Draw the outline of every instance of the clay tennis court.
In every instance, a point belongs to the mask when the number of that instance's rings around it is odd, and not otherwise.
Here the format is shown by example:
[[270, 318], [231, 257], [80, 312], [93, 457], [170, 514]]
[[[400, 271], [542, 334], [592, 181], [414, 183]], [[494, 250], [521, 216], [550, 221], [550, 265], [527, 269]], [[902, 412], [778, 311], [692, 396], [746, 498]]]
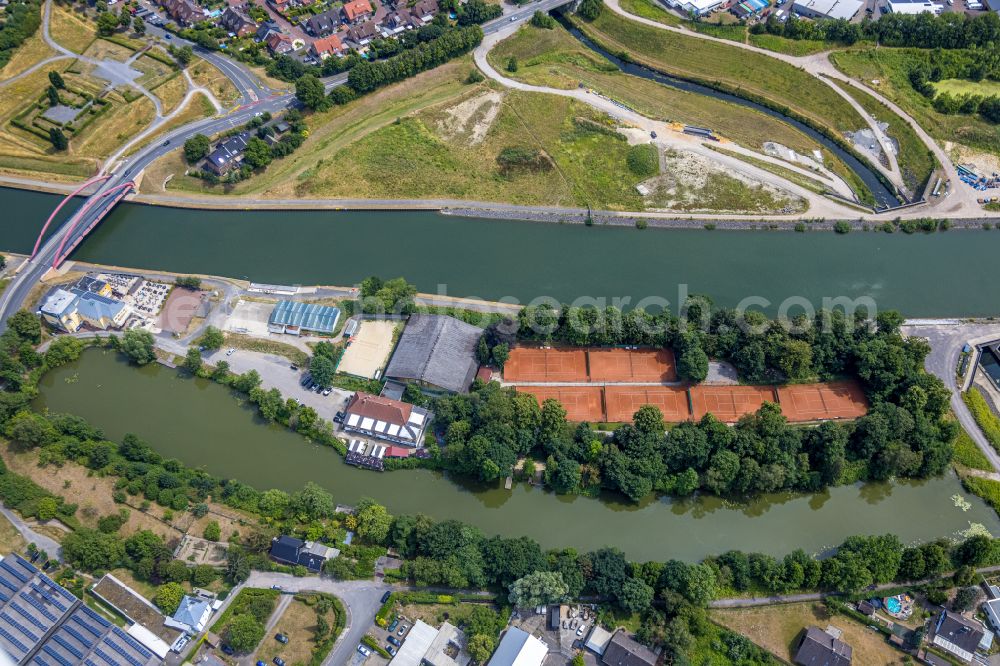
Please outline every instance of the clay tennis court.
[[860, 417], [867, 413], [868, 404], [861, 386], [855, 382], [847, 381], [840, 381], [821, 384], [813, 384], [784, 386], [777, 389], [782, 412], [790, 421], [799, 422], [827, 419], [851, 419]]
[[688, 406], [686, 390], [680, 387], [670, 387], [656, 386], [644, 387], [622, 386], [609, 386], [604, 389], [608, 422], [631, 422], [636, 411], [641, 407], [648, 404], [659, 408], [667, 422], [680, 422], [689, 420], [690, 416]]
[[586, 351], [582, 349], [545, 349], [518, 347], [510, 351], [509, 357], [504, 366], [504, 380], [510, 382], [584, 382], [588, 380], [587, 372]]
[[602, 402], [603, 390], [599, 387], [549, 387], [532, 386], [528, 387], [518, 387], [517, 391], [533, 394], [538, 401], [540, 406], [545, 399], [553, 398], [562, 403], [567, 413], [567, 420], [575, 422], [583, 421], [594, 422], [601, 422], [606, 421]]
[[589, 369], [591, 382], [664, 382], [675, 381], [677, 377], [673, 352], [666, 349], [643, 349], [637, 350], [615, 349], [589, 350]]
[[690, 389], [693, 413], [695, 420], [700, 419], [707, 413], [711, 413], [719, 420], [728, 423], [736, 422], [743, 415], [757, 411], [765, 401], [777, 402], [773, 386], [714, 386], [698, 385]]

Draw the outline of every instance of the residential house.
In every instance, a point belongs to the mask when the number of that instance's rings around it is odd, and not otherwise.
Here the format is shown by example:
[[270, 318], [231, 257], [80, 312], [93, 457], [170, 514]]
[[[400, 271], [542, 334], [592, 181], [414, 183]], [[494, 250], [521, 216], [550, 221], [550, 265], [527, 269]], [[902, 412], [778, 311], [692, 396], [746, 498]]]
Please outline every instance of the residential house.
[[242, 160], [243, 154], [251, 137], [248, 132], [242, 132], [226, 139], [217, 144], [216, 148], [206, 159], [205, 165], [208, 170], [218, 176], [224, 175]]
[[284, 13], [291, 5], [290, 0], [266, 0], [271, 4], [274, 9], [280, 13]]
[[605, 666], [655, 666], [659, 656], [648, 648], [628, 636], [624, 630], [619, 630], [611, 638], [601, 656], [601, 663]]
[[813, 626], [806, 629], [796, 650], [794, 661], [798, 666], [850, 666], [852, 659], [852, 647], [842, 641], [834, 634]]
[[349, 41], [355, 44], [359, 47], [364, 47], [373, 39], [379, 36], [380, 32], [374, 21], [367, 21], [354, 25], [349, 28], [346, 34]]
[[381, 24], [381, 31], [384, 37], [390, 37], [398, 34], [408, 29], [421, 26], [422, 22], [411, 14], [407, 8], [402, 8], [388, 14], [385, 19]]
[[188, 0], [163, 0], [162, 5], [167, 14], [176, 22], [182, 26], [189, 26], [205, 19], [205, 14], [203, 9]]
[[960, 614], [946, 610], [943, 610], [934, 623], [932, 638], [932, 643], [965, 663], [972, 663], [977, 649], [984, 636], [983, 628], [978, 622], [968, 619]]
[[495, 652], [489, 661], [487, 666], [541, 666], [548, 654], [548, 646], [543, 642], [534, 636], [517, 627], [510, 627], [503, 636]]
[[420, 0], [410, 9], [410, 13], [424, 23], [429, 23], [438, 12], [439, 8], [437, 0]]
[[366, 436], [412, 447], [422, 447], [423, 436], [433, 417], [432, 412], [410, 404], [384, 397], [357, 391], [349, 400], [345, 408], [343, 427], [345, 431], [358, 433]]
[[[338, 34], [334, 34], [314, 40], [310, 48], [310, 55], [324, 60], [332, 55], [340, 55], [346, 50]], [[275, 128], [278, 131], [277, 125]]]
[[284, 534], [273, 539], [269, 555], [276, 561], [293, 566], [303, 566], [313, 572], [321, 572], [325, 561], [336, 558], [341, 552], [337, 549], [314, 542], [304, 541]]
[[255, 33], [258, 27], [255, 21], [240, 9], [232, 7], [228, 7], [223, 13], [219, 20], [219, 25], [229, 33], [239, 37], [244, 37]]
[[374, 10], [369, 0], [350, 0], [342, 5], [341, 13], [346, 23], [354, 24], [372, 18], [374, 14]]
[[255, 40], [264, 44], [272, 34], [280, 34], [281, 32], [280, 28], [275, 21], [269, 20], [259, 25], [256, 31]]
[[211, 600], [199, 596], [185, 595], [174, 614], [164, 622], [167, 626], [174, 627], [193, 635], [197, 635], [206, 628], [213, 612]]
[[272, 55], [276, 56], [290, 53], [295, 50], [290, 36], [280, 33], [271, 33], [266, 40], [266, 44]]
[[320, 37], [327, 35], [336, 31], [340, 24], [340, 11], [332, 9], [313, 16], [306, 21], [305, 25], [305, 29], [311, 36]]

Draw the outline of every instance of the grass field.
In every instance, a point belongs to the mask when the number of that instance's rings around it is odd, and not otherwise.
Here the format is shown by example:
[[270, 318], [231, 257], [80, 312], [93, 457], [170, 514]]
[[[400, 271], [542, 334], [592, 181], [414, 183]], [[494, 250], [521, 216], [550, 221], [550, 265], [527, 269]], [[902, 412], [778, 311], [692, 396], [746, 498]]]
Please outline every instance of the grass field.
[[[41, 28], [39, 28], [34, 35], [27, 39], [17, 48], [8, 62], [0, 71], [0, 81], [5, 80], [26, 70], [40, 61], [58, 54], [43, 41]], [[50, 66], [53, 68], [58, 68], [66, 65], [57, 61]]]
[[115, 107], [89, 126], [71, 141], [71, 150], [73, 154], [86, 157], [101, 158], [109, 156], [120, 146], [147, 127], [155, 117], [155, 109], [152, 102], [144, 96], [130, 103], [125, 103], [123, 99], [115, 101]]
[[54, 2], [50, 19], [50, 33], [53, 40], [60, 45], [76, 53], [84, 53], [97, 37], [95, 24], [80, 15], [73, 9]]
[[581, 83], [625, 104], [648, 117], [713, 128], [721, 135], [739, 144], [758, 151], [765, 141], [776, 141], [801, 152], [809, 152], [821, 146], [786, 123], [757, 111], [702, 95], [682, 91], [634, 76], [623, 74], [611, 63], [585, 47], [560, 26], [550, 30], [526, 26], [494, 48], [489, 55], [490, 62], [501, 72], [509, 56], [515, 56], [519, 64], [517, 72], [505, 75], [528, 83], [566, 89], [575, 88]]
[[591, 23], [577, 21], [577, 25], [613, 52], [622, 52], [635, 60], [672, 74], [693, 78], [715, 85], [720, 85], [741, 94], [767, 99], [773, 104], [787, 108], [819, 125], [837, 132], [860, 129], [865, 123], [849, 104], [827, 85], [793, 66], [759, 54], [741, 50], [716, 42], [680, 35], [625, 19], [608, 10]]
[[993, 469], [989, 461], [965, 430], [960, 431], [954, 442], [954, 450], [953, 461], [968, 468], [986, 471], [992, 471]]
[[968, 94], [972, 95], [989, 96], [1000, 95], [1000, 82], [985, 79], [979, 82], [967, 80], [953, 79], [945, 79], [932, 84], [938, 92], [947, 92], [953, 95], [963, 95]]
[[203, 94], [196, 94], [175, 117], [165, 123], [155, 132], [148, 137], [144, 142], [140, 142], [131, 148], [127, 154], [132, 154], [146, 145], [155, 143], [157, 139], [166, 133], [176, 128], [199, 119], [210, 117], [215, 114], [215, 108]]
[[851, 85], [840, 82], [834, 82], [862, 105], [870, 115], [879, 121], [888, 123], [887, 134], [898, 142], [899, 148], [897, 159], [906, 185], [913, 194], [919, 194], [926, 184], [937, 165], [935, 158], [911, 126], [896, 114], [869, 94]]
[[188, 72], [196, 85], [203, 87], [210, 91], [223, 106], [234, 104], [240, 97], [239, 93], [232, 82], [215, 67], [204, 60], [198, 59], [188, 67]]
[[831, 54], [831, 60], [842, 72], [859, 80], [872, 87], [896, 103], [938, 141], [951, 141], [996, 154], [1000, 154], [1000, 132], [997, 127], [976, 116], [940, 114], [933, 109], [930, 101], [913, 89], [909, 82], [908, 73], [912, 67], [929, 63], [929, 57], [926, 51], [915, 49], [897, 49], [881, 47], [877, 49], [850, 50]]
[[749, 43], [760, 48], [795, 56], [804, 56], [832, 49], [831, 45], [825, 42], [817, 40], [795, 40], [765, 33], [757, 35], [751, 33], [748, 37]]
[[[256, 658], [271, 665], [275, 657], [280, 657], [290, 664], [308, 664], [316, 644], [314, 639], [318, 616], [315, 608], [296, 598], [287, 607], [271, 633], [266, 635], [258, 647]], [[332, 609], [325, 614], [324, 619], [330, 627], [334, 627], [336, 618]], [[282, 633], [289, 637], [288, 643], [283, 645], [274, 638], [277, 633]]]
[[994, 449], [1000, 452], [1000, 421], [990, 408], [986, 398], [974, 387], [962, 394], [962, 399], [970, 410], [977, 424]]
[[162, 106], [164, 115], [168, 114], [173, 111], [182, 100], [187, 90], [187, 82], [183, 75], [179, 72], [175, 72], [172, 76], [168, 78], [158, 86], [150, 90], [160, 101]]
[[18, 552], [22, 552], [27, 544], [20, 534], [10, 521], [4, 516], [0, 514], [0, 552], [5, 553]]
[[669, 25], [677, 25], [681, 23], [681, 19], [671, 12], [656, 4], [651, 0], [620, 0], [620, 6], [627, 12], [643, 18], [645, 18]]
[[736, 632], [746, 636], [755, 643], [782, 659], [790, 661], [793, 656], [793, 647], [805, 627], [813, 625], [823, 628], [830, 624], [843, 631], [842, 640], [853, 647], [852, 663], [870, 666], [885, 666], [904, 663], [905, 654], [890, 647], [882, 635], [845, 616], [831, 616], [821, 604], [786, 604], [747, 609], [714, 611], [710, 614], [714, 620]]

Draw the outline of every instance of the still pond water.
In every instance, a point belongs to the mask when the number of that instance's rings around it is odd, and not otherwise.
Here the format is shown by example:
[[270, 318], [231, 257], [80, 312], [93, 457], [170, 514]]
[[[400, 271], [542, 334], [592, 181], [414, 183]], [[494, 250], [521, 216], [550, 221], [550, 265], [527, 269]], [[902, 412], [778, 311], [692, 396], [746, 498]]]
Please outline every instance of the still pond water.
[[[965, 494], [953, 474], [927, 481], [851, 485], [812, 495], [775, 494], [739, 507], [711, 497], [684, 501], [652, 498], [640, 505], [625, 504], [610, 498], [562, 497], [519, 483], [509, 492], [500, 486], [470, 487], [425, 469], [378, 473], [351, 468], [331, 449], [315, 445], [283, 428], [263, 423], [226, 388], [210, 382], [182, 377], [178, 372], [156, 364], [135, 370], [111, 352], [95, 349], [86, 351], [78, 361], [47, 374], [42, 380], [36, 408], [79, 414], [104, 430], [106, 436], [116, 441], [129, 431], [145, 439], [160, 453], [219, 476], [236, 478], [258, 487], [294, 491], [310, 480], [327, 488], [338, 502], [350, 503], [371, 495], [395, 513], [425, 513], [437, 519], [455, 518], [476, 525], [489, 534], [528, 535], [546, 547], [572, 546], [582, 551], [609, 544], [617, 546], [635, 560], [678, 558], [692, 560], [733, 548], [781, 555], [798, 547], [817, 553], [853, 534], [897, 533], [905, 542], [957, 535], [972, 522], [984, 524], [994, 535], [1000, 535], [1000, 518], [979, 499]], [[964, 512], [950, 500], [955, 493], [966, 495], [972, 507]]]

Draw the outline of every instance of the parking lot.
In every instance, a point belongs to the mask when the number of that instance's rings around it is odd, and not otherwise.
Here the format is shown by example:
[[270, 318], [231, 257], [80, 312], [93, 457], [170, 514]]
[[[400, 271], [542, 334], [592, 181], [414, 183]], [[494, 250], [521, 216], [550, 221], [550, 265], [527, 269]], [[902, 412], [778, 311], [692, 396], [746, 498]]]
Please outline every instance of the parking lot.
[[224, 327], [226, 331], [260, 337], [268, 337], [268, 322], [272, 311], [274, 307], [274, 303], [264, 303], [252, 301], [240, 300], [236, 305], [233, 312], [229, 316]]

